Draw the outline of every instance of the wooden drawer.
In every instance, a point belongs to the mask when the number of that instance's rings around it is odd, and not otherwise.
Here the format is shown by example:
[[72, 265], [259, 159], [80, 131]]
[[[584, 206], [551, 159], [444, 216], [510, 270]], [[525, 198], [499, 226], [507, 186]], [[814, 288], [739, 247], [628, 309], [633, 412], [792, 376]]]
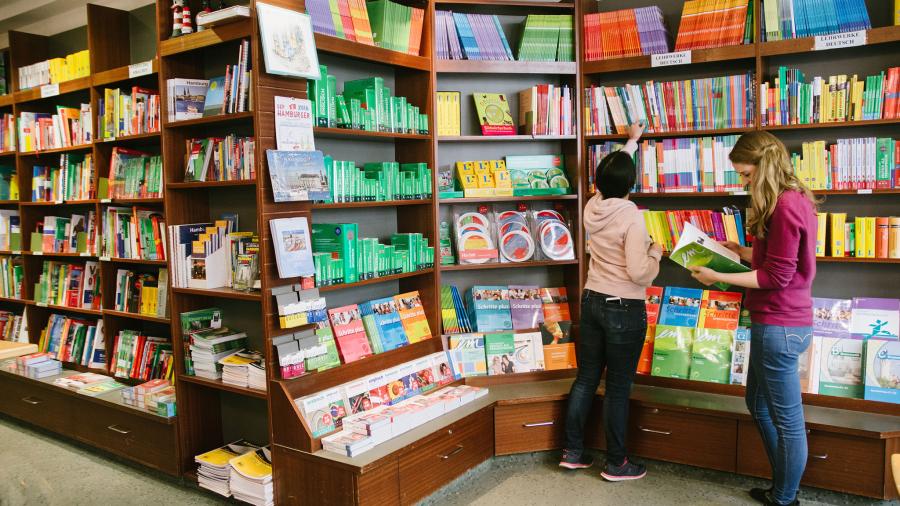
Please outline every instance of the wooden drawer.
[[737, 420], [692, 413], [648, 407], [637, 407], [632, 404], [627, 451], [649, 458], [733, 472], [735, 468], [737, 432]]
[[77, 407], [73, 405], [74, 399], [62, 392], [56, 392], [49, 388], [16, 379], [4, 378], [0, 384], [3, 393], [0, 397], [0, 411], [8, 415], [58, 433], [65, 434], [72, 428], [72, 413], [77, 411]]
[[497, 406], [494, 411], [495, 441], [495, 453], [499, 455], [548, 450], [561, 448], [564, 442], [565, 404], [562, 400], [535, 403]]
[[93, 403], [85, 403], [76, 413], [77, 438], [104, 450], [130, 459], [170, 474], [177, 474], [177, 442], [175, 425], [146, 418], [137, 413], [132, 414], [118, 409]]
[[[807, 435], [809, 454], [806, 468], [801, 484], [876, 498], [884, 498], [886, 462], [884, 440], [867, 438], [823, 431], [809, 430]], [[739, 426], [738, 473], [769, 478], [772, 473], [755, 423], [751, 421], [741, 421]]]
[[402, 451], [399, 457], [400, 504], [412, 504], [423, 498], [471, 468], [493, 456], [494, 446], [493, 408], [488, 407], [464, 418], [446, 428], [416, 442]]

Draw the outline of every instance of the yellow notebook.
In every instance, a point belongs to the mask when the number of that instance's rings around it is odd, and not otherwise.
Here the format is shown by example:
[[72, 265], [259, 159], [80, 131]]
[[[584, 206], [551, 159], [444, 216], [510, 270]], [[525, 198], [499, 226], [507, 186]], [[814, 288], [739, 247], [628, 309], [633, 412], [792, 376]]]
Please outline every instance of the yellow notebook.
[[268, 448], [261, 448], [231, 459], [229, 463], [236, 471], [245, 477], [250, 479], [259, 481], [271, 478], [272, 472], [271, 456]]

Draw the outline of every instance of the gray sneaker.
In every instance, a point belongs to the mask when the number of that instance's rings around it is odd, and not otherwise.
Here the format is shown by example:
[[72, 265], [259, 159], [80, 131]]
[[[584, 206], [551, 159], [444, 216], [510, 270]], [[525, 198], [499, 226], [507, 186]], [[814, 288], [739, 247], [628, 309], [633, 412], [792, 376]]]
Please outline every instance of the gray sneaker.
[[607, 461], [606, 468], [600, 475], [608, 481], [615, 482], [642, 479], [646, 474], [646, 467], [642, 464], [631, 462], [627, 457], [621, 465], [617, 466]]

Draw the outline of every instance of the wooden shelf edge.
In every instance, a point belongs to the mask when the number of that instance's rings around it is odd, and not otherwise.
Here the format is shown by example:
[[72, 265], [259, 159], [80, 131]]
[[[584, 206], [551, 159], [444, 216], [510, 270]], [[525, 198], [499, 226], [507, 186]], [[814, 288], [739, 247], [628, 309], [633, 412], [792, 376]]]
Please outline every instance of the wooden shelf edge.
[[[108, 70], [97, 72], [92, 75], [92, 80], [93, 86], [103, 86], [129, 80], [129, 67], [128, 65]], [[151, 61], [152, 70], [150, 75], [154, 75], [158, 73], [159, 69], [159, 59], [155, 56]]]
[[122, 311], [107, 309], [103, 309], [102, 312], [104, 316], [110, 316], [122, 318], [132, 319], [164, 324], [169, 324], [171, 319], [166, 318]]
[[521, 135], [500, 135], [496, 136], [476, 135], [466, 135], [464, 136], [444, 136], [438, 137], [438, 142], [514, 142], [553, 141], [574, 140], [578, 139], [576, 135], [553, 135], [543, 136]]
[[541, 201], [554, 201], [577, 200], [579, 195], [573, 194], [568, 194], [564, 195], [530, 196], [515, 196], [493, 197], [481, 197], [440, 199], [438, 203], [444, 205], [455, 204], [486, 203], [499, 202]]
[[315, 33], [316, 50], [324, 52], [344, 56], [360, 60], [414, 70], [429, 71], [431, 67], [431, 62], [427, 57], [411, 55], [370, 45], [347, 40], [337, 37], [319, 33]]
[[366, 202], [332, 203], [316, 203], [311, 205], [311, 209], [356, 209], [363, 208], [386, 207], [408, 206], [421, 205], [430, 205], [434, 199], [415, 199], [413, 200], [372, 201]]
[[[760, 57], [774, 56], [807, 53], [813, 51], [815, 39], [815, 37], [804, 37], [802, 38], [795, 38], [776, 41], [763, 42], [759, 44], [760, 48]], [[884, 27], [878, 27], [867, 30], [867, 44], [863, 48], [870, 45], [882, 44], [900, 41], [900, 26], [886, 26]]]
[[262, 399], [267, 399], [267, 392], [264, 390], [258, 390], [224, 383], [220, 380], [211, 380], [195, 376], [182, 374], [178, 376], [178, 381], [190, 383], [214, 389]]
[[196, 288], [172, 287], [172, 292], [179, 294], [231, 299], [253, 301], [261, 301], [261, 294], [258, 292], [242, 292], [227, 288], [206, 289]]
[[202, 31], [161, 41], [159, 45], [159, 52], [162, 57], [170, 56], [201, 49], [240, 38], [250, 37], [252, 31], [251, 18], [246, 18], [230, 23], [209, 28]]
[[432, 139], [432, 134], [415, 134], [386, 132], [370, 131], [353, 129], [322, 127], [313, 127], [315, 137], [355, 139], [366, 140], [374, 140], [389, 141], [397, 139], [424, 140], [428, 140]]
[[37, 156], [51, 154], [58, 154], [62, 153], [84, 151], [92, 149], [94, 143], [88, 143], [79, 145], [61, 148], [54, 148], [43, 150], [37, 150], [18, 153], [21, 156]]
[[353, 283], [317, 287], [320, 292], [326, 292], [349, 289], [364, 286], [408, 278], [422, 276], [434, 273], [434, 268], [430, 268], [406, 273], [395, 274], [369, 279]]
[[221, 114], [186, 120], [170, 121], [164, 121], [162, 125], [166, 128], [183, 128], [224, 123], [235, 122], [248, 119], [252, 119], [254, 115], [253, 111], [242, 112], [226, 114]]
[[256, 186], [256, 179], [248, 179], [246, 180], [207, 181], [189, 182], [174, 182], [164, 184], [167, 188], [175, 190], [180, 189], [204, 188], [233, 186]]
[[574, 260], [554, 261], [536, 261], [516, 263], [502, 263], [498, 262], [481, 264], [465, 264], [443, 265], [439, 268], [442, 271], [486, 270], [493, 269], [497, 270], [515, 268], [546, 267], [572, 265], [576, 265], [580, 262], [575, 258]]
[[436, 73], [469, 73], [492, 74], [536, 74], [559, 75], [577, 75], [577, 62], [553, 62], [506, 60], [451, 60], [435, 59], [434, 64]]
[[[88, 90], [90, 89], [92, 80], [91, 74], [87, 76], [59, 83], [59, 93], [57, 96]], [[56, 98], [54, 97], [41, 98], [41, 86], [18, 91], [13, 94], [13, 101], [18, 104], [26, 102]]]
[[[758, 129], [752, 125], [747, 127], [716, 129], [688, 130], [661, 132], [645, 132], [641, 137], [650, 139], [657, 138], [685, 137], [704, 136], [711, 136], [741, 134]], [[627, 134], [602, 134], [600, 135], [584, 135], [584, 140], [589, 141], [622, 140], [627, 140]]]
[[[648, 55], [637, 56], [600, 60], [586, 61], [582, 63], [582, 72], [586, 75], [608, 73], [630, 70], [651, 69], [652, 57]], [[755, 58], [755, 44], [747, 44], [712, 48], [691, 50], [691, 63], [687, 66], [702, 63], [729, 61]]]

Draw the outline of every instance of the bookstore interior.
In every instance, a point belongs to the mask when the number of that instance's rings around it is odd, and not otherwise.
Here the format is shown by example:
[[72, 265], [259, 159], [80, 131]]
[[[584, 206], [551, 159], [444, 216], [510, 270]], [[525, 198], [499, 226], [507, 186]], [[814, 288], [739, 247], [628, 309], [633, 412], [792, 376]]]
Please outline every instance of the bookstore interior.
[[[582, 209], [594, 195], [594, 166], [628, 139], [627, 126], [640, 121], [646, 128], [635, 153], [636, 181], [631, 198], [642, 211], [648, 233], [664, 250], [659, 275], [646, 293], [648, 327], [631, 397], [628, 448], [636, 456], [757, 477], [771, 474], [762, 442], [744, 401], [751, 333], [742, 288], [700, 285], [684, 267], [705, 253], [704, 238], [747, 244], [748, 192], [727, 156], [744, 132], [769, 131], [786, 145], [795, 174], [819, 197], [812, 345], [798, 360], [810, 456], [802, 484], [877, 499], [897, 499], [892, 456], [900, 452], [900, 60], [900, 0], [151, 0], [129, 11], [86, 3], [86, 25], [48, 36], [10, 30], [0, 67], [0, 413], [224, 496], [254, 504], [414, 504], [493, 456], [562, 449], [566, 400], [575, 374], [581, 298], [590, 261]], [[604, 450], [601, 386], [590, 416], [586, 446]], [[747, 270], [725, 250], [722, 260]]]

